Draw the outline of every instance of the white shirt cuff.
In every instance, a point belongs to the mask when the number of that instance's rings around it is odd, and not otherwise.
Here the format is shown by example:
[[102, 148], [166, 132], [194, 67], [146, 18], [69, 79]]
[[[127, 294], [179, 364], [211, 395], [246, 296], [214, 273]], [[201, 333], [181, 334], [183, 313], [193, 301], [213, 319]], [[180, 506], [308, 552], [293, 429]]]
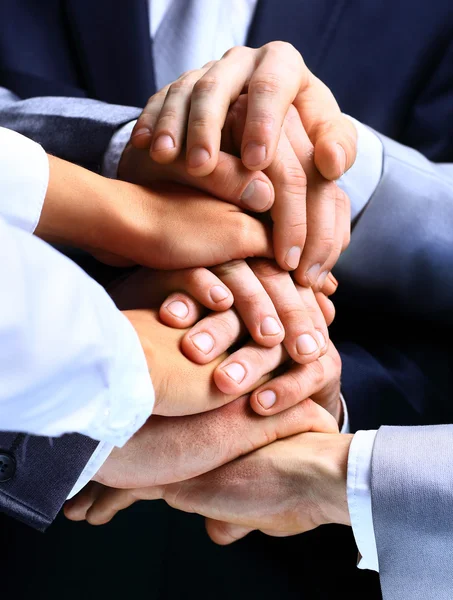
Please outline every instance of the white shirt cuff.
[[136, 122], [136, 119], [126, 124], [116, 131], [114, 135], [113, 135], [103, 158], [101, 174], [106, 177], [113, 179], [117, 179], [118, 167], [122, 154], [130, 138], [131, 134]]
[[96, 474], [107, 459], [114, 447], [110, 444], [103, 442], [101, 442], [97, 447], [95, 451], [73, 487], [67, 498], [69, 500], [82, 490]]
[[349, 453], [347, 476], [347, 496], [352, 528], [356, 543], [361, 557], [358, 564], [358, 568], [379, 571], [379, 564], [373, 523], [371, 493], [371, 462], [374, 443], [377, 431], [372, 430], [368, 431], [358, 431], [352, 440]]
[[344, 397], [342, 393], [340, 393], [340, 399], [342, 404], [343, 410], [343, 422], [341, 430], [341, 433], [346, 433], [346, 434], [350, 433], [349, 418], [349, 416], [347, 406]]
[[49, 165], [47, 155], [40, 145], [16, 132], [0, 127], [0, 214], [7, 223], [29, 233], [33, 233], [39, 221], [49, 181]]
[[376, 134], [370, 129], [358, 121], [345, 114], [354, 125], [357, 131], [358, 136], [357, 147], [357, 157], [354, 164], [337, 182], [340, 188], [347, 194], [350, 199], [351, 205], [351, 220], [354, 220], [368, 203], [375, 191], [381, 179], [383, 166], [383, 147], [382, 143]]

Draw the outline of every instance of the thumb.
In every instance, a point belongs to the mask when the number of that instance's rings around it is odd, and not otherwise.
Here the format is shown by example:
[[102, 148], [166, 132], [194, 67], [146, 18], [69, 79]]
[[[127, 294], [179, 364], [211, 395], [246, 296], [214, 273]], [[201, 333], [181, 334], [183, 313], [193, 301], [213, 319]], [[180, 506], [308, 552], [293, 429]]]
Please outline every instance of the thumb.
[[207, 532], [212, 541], [220, 545], [228, 545], [243, 538], [254, 530], [253, 529], [234, 524], [207, 518], [205, 524]]

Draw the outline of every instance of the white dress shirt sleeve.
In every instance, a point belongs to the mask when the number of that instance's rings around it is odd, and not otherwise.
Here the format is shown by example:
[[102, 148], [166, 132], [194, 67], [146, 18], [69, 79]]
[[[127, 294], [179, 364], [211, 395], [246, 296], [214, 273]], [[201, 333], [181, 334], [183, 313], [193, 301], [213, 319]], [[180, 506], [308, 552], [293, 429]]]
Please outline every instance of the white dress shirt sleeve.
[[0, 220], [0, 279], [3, 291], [0, 297], [0, 429], [6, 431], [23, 431], [39, 435], [58, 436], [68, 432], [76, 432], [119, 446], [123, 445], [146, 420], [152, 412], [154, 398], [152, 386], [144, 354], [134, 328], [101, 287], [70, 260], [39, 239]]
[[359, 215], [371, 198], [375, 191], [381, 179], [383, 166], [383, 146], [381, 141], [373, 131], [355, 119], [346, 115], [355, 126], [357, 133], [357, 157], [354, 165], [337, 182], [339, 186], [344, 190], [349, 197], [351, 204], [351, 219], [352, 221]]
[[0, 297], [0, 430], [23, 431], [40, 435], [55, 436], [70, 432], [78, 432], [107, 443], [122, 446], [152, 413], [154, 394], [146, 361], [134, 328], [116, 307], [104, 289], [72, 262], [44, 242], [31, 235], [39, 220], [48, 184], [49, 169], [47, 156], [41, 147], [18, 133], [0, 127], [0, 279], [2, 290]]
[[47, 189], [49, 174], [49, 166], [47, 156], [41, 146], [16, 132], [0, 127], [0, 215], [6, 222], [27, 232], [32, 233], [35, 229], [39, 220]]
[[369, 431], [358, 431], [352, 440], [349, 453], [347, 475], [347, 495], [348, 505], [353, 532], [358, 549], [361, 556], [358, 564], [358, 568], [379, 571], [379, 564], [373, 523], [371, 493], [371, 462], [374, 443], [377, 431], [371, 430]]

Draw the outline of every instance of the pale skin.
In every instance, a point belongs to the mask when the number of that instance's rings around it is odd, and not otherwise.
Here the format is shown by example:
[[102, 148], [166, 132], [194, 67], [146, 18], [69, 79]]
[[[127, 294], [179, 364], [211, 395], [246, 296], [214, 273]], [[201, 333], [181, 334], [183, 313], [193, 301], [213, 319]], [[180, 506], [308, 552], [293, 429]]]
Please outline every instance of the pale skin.
[[318, 433], [301, 433], [274, 442], [205, 474], [183, 481], [163, 485], [156, 483], [148, 488], [128, 489], [113, 489], [92, 484], [66, 506], [65, 515], [72, 520], [85, 520], [94, 525], [101, 525], [111, 520], [117, 512], [140, 500], [164, 499], [170, 506], [186, 512], [195, 512], [207, 517], [206, 528], [212, 540], [220, 544], [229, 544], [243, 537], [253, 530], [260, 530], [269, 535], [284, 536], [299, 534], [325, 524], [334, 523], [350, 525], [346, 491], [347, 464], [350, 445], [353, 435], [324, 432]]
[[[174, 416], [170, 418], [153, 416], [141, 430], [121, 449], [115, 449], [94, 479], [97, 484], [90, 485], [65, 507], [67, 516], [75, 520], [89, 518], [90, 522], [98, 522], [96, 516], [90, 521], [89, 513], [92, 507], [95, 516], [99, 506], [117, 506], [117, 493], [123, 504], [127, 500], [129, 504], [151, 492], [143, 488], [175, 482], [181, 479], [195, 477], [280, 438], [304, 431], [320, 431], [333, 434], [338, 431], [339, 408], [340, 366], [338, 354], [331, 343], [327, 353], [316, 362], [302, 367], [298, 375], [298, 396], [294, 406], [278, 406], [267, 412], [257, 408], [258, 404], [247, 396], [234, 401], [212, 388], [212, 380], [219, 360], [203, 365], [195, 365], [180, 354], [175, 361], [175, 353], [179, 354], [178, 341], [184, 332], [168, 329], [159, 323], [151, 310], [135, 311], [140, 319], [144, 319], [145, 335], [149, 335], [150, 355], [150, 369], [156, 376], [154, 383], [158, 402], [154, 413]], [[264, 364], [266, 372], [283, 360], [283, 351], [277, 356], [273, 348], [261, 348], [260, 360], [254, 363], [256, 348], [250, 348], [247, 343], [237, 354], [242, 353], [244, 362], [248, 364], [250, 377], [257, 379], [262, 377]], [[136, 284], [129, 286], [119, 283], [114, 292], [117, 302], [130, 302], [138, 289]], [[155, 291], [166, 287], [165, 279], [156, 287], [144, 285], [144, 302], [157, 300], [163, 292]], [[276, 390], [294, 381], [294, 377], [290, 372], [285, 380], [285, 374], [269, 382]], [[329, 300], [322, 307], [329, 323], [333, 317], [333, 310]], [[160, 342], [155, 352], [159, 365], [152, 365], [153, 342], [157, 337]], [[235, 389], [238, 393], [252, 382], [250, 378]], [[207, 410], [207, 412], [186, 417], [180, 416], [183, 409], [186, 414]], [[129, 489], [126, 495], [113, 489], [114, 488]], [[265, 419], [255, 413], [271, 415]], [[231, 403], [220, 406], [222, 399]], [[175, 380], [175, 364], [179, 376]], [[99, 483], [109, 486], [105, 490]]]
[[[213, 386], [227, 396], [238, 396], [252, 390], [251, 405], [259, 414], [268, 415], [283, 410], [310, 396], [325, 408], [341, 423], [342, 411], [339, 399], [339, 384], [341, 368], [341, 360], [333, 344], [329, 340], [325, 351], [319, 360], [302, 365], [288, 362], [289, 357], [283, 344], [267, 348], [258, 345], [253, 341], [247, 341], [247, 332], [236, 311], [232, 309], [219, 313], [214, 313], [196, 323], [205, 312], [202, 303], [193, 301], [188, 295], [178, 292], [169, 298], [184, 298], [187, 314], [184, 320], [186, 328], [197, 323], [191, 331], [180, 329], [173, 332], [155, 321], [154, 313], [148, 309], [129, 312], [146, 320], [142, 324], [146, 345], [152, 347], [162, 334], [168, 336], [171, 331], [174, 340], [178, 340], [177, 353], [182, 348], [186, 356], [177, 358], [175, 364], [188, 366], [192, 361], [211, 368]], [[119, 308], [146, 307], [160, 304], [171, 289], [185, 290], [190, 294], [198, 285], [196, 278], [186, 276], [187, 272], [159, 273], [143, 269], [109, 288]], [[332, 302], [322, 294], [314, 295], [311, 289], [296, 286], [296, 291], [300, 298], [310, 302], [310, 309], [320, 314], [318, 318], [329, 324], [333, 321], [335, 312]], [[215, 347], [206, 355], [197, 349], [192, 337], [201, 333], [215, 341]], [[286, 361], [290, 368], [267, 384], [260, 385], [260, 378], [269, 378], [268, 374]], [[164, 322], [170, 326], [167, 299], [160, 308], [159, 315]], [[243, 345], [227, 358], [225, 353], [230, 347], [239, 342]], [[152, 373], [153, 382], [156, 387], [155, 378], [161, 375], [154, 369]], [[239, 370], [245, 375], [241, 379], [235, 378]], [[273, 397], [273, 403], [269, 404], [269, 395]], [[157, 345], [156, 354], [160, 353]], [[164, 358], [163, 365], [167, 364]]]
[[[175, 82], [151, 97], [135, 127], [125, 161], [126, 169], [140, 153], [133, 149], [149, 149], [152, 159], [164, 165], [174, 161], [185, 147], [187, 170], [191, 175], [204, 176], [211, 174], [218, 162], [220, 149], [231, 152], [231, 140], [245, 167], [251, 170], [264, 170], [272, 180], [277, 195], [273, 210], [275, 258], [284, 270], [298, 269], [298, 281], [303, 285], [314, 285], [335, 262], [338, 241], [344, 237], [346, 223], [335, 217], [342, 203], [325, 183], [337, 179], [353, 164], [356, 154], [356, 132], [354, 127], [342, 114], [330, 90], [308, 70], [300, 54], [289, 43], [272, 42], [258, 49], [237, 47], [228, 51], [220, 61], [213, 61], [202, 69], [185, 73]], [[240, 139], [225, 132], [224, 125], [228, 125], [228, 112], [240, 95], [247, 93], [247, 109], [242, 120]], [[281, 131], [292, 104], [300, 124], [292, 136], [281, 138]], [[322, 177], [315, 183], [313, 163]], [[307, 181], [313, 188], [309, 199], [307, 195]], [[278, 158], [282, 151], [286, 152], [285, 163]], [[251, 209], [256, 210], [258, 199], [254, 199]]]
[[[339, 144], [349, 157], [345, 164], [346, 169], [355, 158], [355, 140], [353, 128], [342, 116], [331, 94], [306, 68], [299, 54], [288, 44], [274, 43], [255, 51], [245, 48], [235, 49], [217, 64], [183, 77], [184, 84], [175, 83], [167, 95], [160, 93], [151, 99], [135, 129], [131, 144], [125, 149], [120, 165], [120, 177], [131, 182], [155, 186], [154, 190], [106, 180], [93, 174], [59, 162], [51, 156], [51, 183], [41, 219], [36, 233], [48, 241], [67, 243], [87, 249], [100, 260], [119, 266], [138, 263], [159, 268], [173, 268], [224, 263], [228, 260], [256, 256], [271, 256], [276, 253], [277, 261], [282, 262], [280, 246], [289, 239], [288, 232], [296, 232], [305, 253], [295, 273], [298, 283], [320, 287], [331, 279], [329, 272], [349, 240], [348, 201], [334, 184], [322, 178], [313, 167], [313, 151], [325, 173], [338, 157], [332, 143]], [[219, 271], [236, 291], [240, 311], [256, 343], [269, 347], [278, 345], [286, 334], [286, 349], [295, 361], [304, 364], [317, 359], [327, 348], [327, 328], [312, 321], [312, 313], [298, 300], [299, 319], [283, 323], [280, 314], [288, 307], [262, 287], [262, 283], [246, 265], [237, 262]], [[217, 111], [214, 121], [203, 135], [214, 136], [223, 128], [222, 146], [228, 153], [215, 151], [207, 173], [188, 166], [182, 157], [174, 162], [177, 154], [150, 160], [146, 152], [137, 152], [133, 145], [142, 147], [148, 136], [138, 133], [140, 124], [149, 119], [159, 105], [159, 125], [169, 116], [167, 104], [170, 100], [177, 128], [188, 118], [188, 140], [197, 130], [198, 120], [190, 118], [186, 109], [190, 104], [192, 112], [207, 110], [207, 105], [226, 106], [224, 111]], [[275, 130], [263, 145], [271, 149], [264, 163], [266, 174], [245, 162], [247, 169], [236, 156], [250, 132], [250, 115], [273, 115], [274, 123], [283, 122], [284, 128], [275, 141]], [[185, 188], [167, 186], [170, 182], [190, 185], [239, 207], [271, 212], [274, 223], [274, 248], [270, 247], [270, 229], [232, 207], [228, 208], [215, 201], [206, 209], [208, 197]], [[233, 302], [233, 295], [224, 282], [210, 275], [211, 309], [221, 311]], [[206, 83], [205, 74], [237, 78], [236, 90], [248, 91], [231, 106], [238, 94], [223, 84], [198, 92]], [[260, 78], [264, 68], [275, 85], [274, 93], [260, 93]], [[299, 79], [278, 64], [282, 60], [300, 67]], [[252, 294], [255, 301], [247, 306], [244, 300]], [[156, 189], [159, 181], [167, 182], [166, 188]], [[294, 92], [299, 84], [293, 107], [291, 96]], [[305, 269], [306, 260], [316, 263]]]

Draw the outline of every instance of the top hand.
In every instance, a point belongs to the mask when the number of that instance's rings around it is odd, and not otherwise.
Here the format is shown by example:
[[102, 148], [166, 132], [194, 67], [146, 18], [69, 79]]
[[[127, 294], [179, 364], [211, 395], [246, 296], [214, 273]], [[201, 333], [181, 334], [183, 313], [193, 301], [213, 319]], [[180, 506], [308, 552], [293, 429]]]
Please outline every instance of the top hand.
[[[299, 57], [302, 68], [310, 83], [306, 89], [300, 93], [301, 101], [298, 106], [305, 108], [298, 113], [290, 101], [286, 104], [294, 79], [289, 83], [285, 78], [286, 72], [281, 64], [276, 76], [267, 74], [276, 88], [275, 95], [254, 94], [252, 81], [246, 94], [228, 108], [237, 95], [229, 96], [231, 77], [240, 77], [241, 67], [247, 69], [247, 56], [258, 51], [247, 48], [234, 49], [205, 74], [206, 68], [186, 74], [168, 88], [152, 97], [135, 127], [131, 141], [136, 148], [146, 148], [151, 142], [150, 130], [154, 132], [151, 153], [153, 160], [168, 163], [176, 158], [183, 142], [181, 138], [188, 116], [188, 107], [192, 105], [188, 126], [187, 143], [189, 147], [191, 138], [207, 138], [207, 144], [234, 154], [239, 153], [250, 131], [250, 122], [255, 108], [272, 123], [261, 135], [275, 136], [271, 131], [276, 123], [284, 124], [284, 132], [279, 127], [276, 141], [271, 143], [273, 150], [262, 166], [273, 185], [276, 196], [271, 213], [274, 224], [274, 251], [276, 260], [283, 269], [290, 270], [297, 268], [296, 279], [302, 285], [322, 285], [322, 280], [335, 264], [341, 251], [348, 245], [350, 226], [349, 201], [338, 187], [321, 176], [314, 165], [313, 157], [323, 156], [322, 162], [328, 164], [329, 148], [338, 150], [340, 146], [331, 140], [345, 138], [355, 158], [355, 131], [353, 125], [342, 116], [332, 95], [305, 67], [299, 54], [290, 45], [275, 43], [261, 49], [264, 62], [270, 69], [278, 66], [268, 59], [268, 53], [276, 59], [286, 57], [290, 64], [294, 54]], [[119, 171], [120, 176], [137, 182], [137, 157], [132, 145], [124, 151]], [[251, 210], [268, 210], [272, 203], [255, 186], [253, 196], [243, 193], [240, 205]], [[189, 159], [186, 178], [211, 173], [218, 163], [218, 153], [216, 149], [202, 169], [191, 169]], [[216, 71], [217, 66], [226, 78], [206, 91], [203, 82]], [[171, 149], [161, 146], [162, 142], [179, 139]], [[285, 105], [285, 112], [281, 118], [274, 115]], [[262, 71], [260, 60], [252, 80]], [[258, 133], [261, 129], [258, 115], [254, 126]], [[202, 179], [190, 184], [204, 188]], [[198, 86], [204, 90], [201, 96], [197, 92]], [[146, 171], [141, 158], [141, 172]], [[225, 200], [220, 186], [218, 193]], [[199, 116], [192, 120], [194, 110]], [[318, 143], [318, 153], [312, 142]], [[245, 58], [241, 63], [241, 52]]]
[[222, 130], [229, 107], [244, 91], [249, 95], [247, 116], [240, 153], [247, 169], [260, 170], [267, 168], [274, 159], [282, 126], [290, 104], [294, 105], [315, 148], [315, 164], [324, 177], [331, 180], [339, 178], [354, 163], [356, 150], [354, 127], [343, 117], [330, 90], [308, 70], [299, 52], [290, 44], [283, 42], [271, 42], [258, 49], [235, 47], [226, 52], [221, 60], [209, 63], [201, 70], [185, 73], [175, 82], [151, 98], [137, 123], [133, 133], [133, 143], [138, 149], [151, 147], [153, 159], [163, 163], [170, 162], [179, 155], [185, 143], [186, 122], [188, 126], [186, 150], [188, 168], [194, 174], [203, 176], [212, 172], [218, 161]]

